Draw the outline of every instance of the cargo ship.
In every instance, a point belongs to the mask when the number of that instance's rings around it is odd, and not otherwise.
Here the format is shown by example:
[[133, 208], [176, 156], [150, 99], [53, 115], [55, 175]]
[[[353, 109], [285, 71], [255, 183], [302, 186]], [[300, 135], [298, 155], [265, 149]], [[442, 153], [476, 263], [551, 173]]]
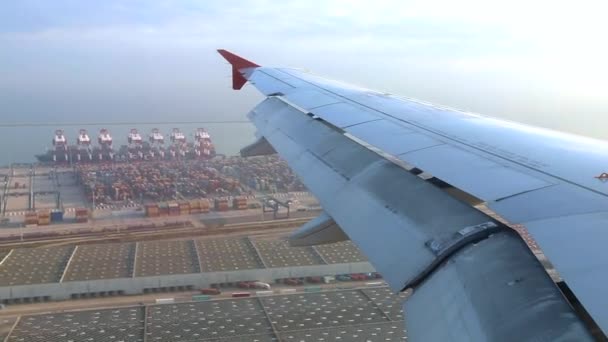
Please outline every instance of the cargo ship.
[[116, 151], [113, 145], [113, 138], [108, 129], [103, 128], [99, 132], [96, 146], [92, 144], [92, 140], [86, 129], [80, 129], [76, 139], [76, 144], [70, 145], [63, 129], [56, 130], [53, 138], [51, 147], [43, 154], [35, 155], [38, 161], [44, 163], [88, 163], [118, 161], [155, 160], [168, 160], [183, 159], [188, 160], [213, 158], [216, 154], [210, 135], [204, 128], [198, 128], [194, 133], [194, 142], [188, 142], [184, 133], [177, 128], [173, 128], [170, 137], [170, 141], [165, 146], [165, 138], [161, 131], [157, 128], [152, 129], [146, 141], [136, 128], [131, 129], [127, 136], [127, 144], [121, 145]]

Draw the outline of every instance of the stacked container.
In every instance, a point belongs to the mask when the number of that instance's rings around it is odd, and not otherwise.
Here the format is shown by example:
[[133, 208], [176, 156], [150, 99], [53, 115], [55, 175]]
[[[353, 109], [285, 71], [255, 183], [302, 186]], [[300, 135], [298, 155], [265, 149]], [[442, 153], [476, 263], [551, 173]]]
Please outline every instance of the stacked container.
[[63, 220], [64, 212], [59, 209], [53, 209], [50, 214], [51, 222], [62, 222]]
[[228, 211], [229, 207], [228, 202], [228, 200], [224, 198], [216, 198], [215, 201], [215, 210], [218, 211]]
[[180, 208], [178, 203], [176, 202], [170, 202], [166, 205], [168, 205], [168, 212], [169, 216], [179, 216], [180, 214]]
[[190, 203], [187, 201], [183, 201], [179, 202], [179, 211], [180, 215], [189, 215], [190, 213]]
[[159, 215], [159, 208], [158, 204], [154, 204], [146, 204], [145, 207], [145, 212], [147, 217], [158, 217]]
[[247, 199], [243, 197], [237, 197], [233, 199], [233, 209], [238, 210], [242, 210], [247, 209]]
[[197, 214], [201, 213], [201, 204], [200, 206], [201, 201], [199, 200], [192, 200], [189, 202], [190, 212], [192, 214]]
[[89, 216], [89, 214], [88, 209], [84, 208], [77, 208], [75, 212], [76, 221], [80, 223], [88, 222]]
[[200, 212], [203, 213], [209, 213], [210, 209], [210, 203], [208, 199], [201, 199], [200, 202]]
[[32, 225], [38, 225], [38, 217], [37, 213], [33, 212], [27, 212], [25, 216], [25, 220], [24, 224], [27, 226]]
[[51, 221], [51, 215], [50, 211], [46, 210], [42, 211], [41, 210], [38, 214], [38, 225], [49, 225]]
[[159, 216], [163, 216], [162, 217], [170, 215], [169, 214], [169, 208], [167, 203], [163, 202], [159, 203]]

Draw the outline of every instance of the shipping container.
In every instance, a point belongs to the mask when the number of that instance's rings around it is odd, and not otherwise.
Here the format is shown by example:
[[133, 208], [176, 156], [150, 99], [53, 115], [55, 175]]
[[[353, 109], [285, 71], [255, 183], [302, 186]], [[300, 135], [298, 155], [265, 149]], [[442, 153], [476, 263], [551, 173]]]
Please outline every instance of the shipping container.
[[26, 213], [24, 222], [26, 226], [31, 225], [37, 225], [38, 223], [38, 217], [37, 213], [33, 212], [30, 212]]
[[51, 222], [59, 222], [63, 221], [64, 213], [63, 211], [57, 209], [53, 209], [50, 214], [50, 218]]
[[237, 197], [233, 199], [233, 203], [232, 203], [234, 211], [235, 210], [243, 210], [247, 209], [247, 199], [243, 197]]
[[158, 217], [159, 215], [159, 209], [158, 204], [154, 204], [146, 204], [145, 207], [145, 215], [148, 217]]
[[193, 209], [200, 209], [200, 203], [201, 201], [197, 199], [193, 200], [192, 199], [189, 203], [191, 211]]
[[82, 217], [77, 217], [75, 218], [76, 222], [80, 223], [84, 223], [88, 222], [88, 216], [80, 216]]
[[169, 214], [169, 208], [167, 203], [161, 202], [163, 203], [159, 203], [159, 216], [168, 216]]
[[169, 216], [179, 216], [180, 214], [180, 208], [178, 203], [176, 202], [170, 202], [166, 205], [168, 205]]
[[77, 222], [81, 223], [88, 222], [89, 217], [89, 213], [88, 209], [84, 208], [77, 208], [75, 212], [75, 217]]
[[226, 211], [229, 209], [228, 200], [224, 198], [218, 198], [216, 199], [215, 200], [215, 205], [214, 207], [216, 211]]
[[209, 213], [210, 209], [210, 204], [208, 199], [201, 199], [199, 203], [200, 203], [200, 212], [203, 213]]
[[51, 212], [48, 210], [42, 210], [38, 211], [38, 217], [41, 218], [49, 218], [50, 220]]
[[49, 225], [51, 222], [51, 215], [50, 211], [47, 210], [43, 210], [38, 212], [38, 225]]
[[186, 201], [181, 201], [183, 202], [179, 202], [179, 209], [180, 215], [189, 215], [190, 213], [190, 203]]

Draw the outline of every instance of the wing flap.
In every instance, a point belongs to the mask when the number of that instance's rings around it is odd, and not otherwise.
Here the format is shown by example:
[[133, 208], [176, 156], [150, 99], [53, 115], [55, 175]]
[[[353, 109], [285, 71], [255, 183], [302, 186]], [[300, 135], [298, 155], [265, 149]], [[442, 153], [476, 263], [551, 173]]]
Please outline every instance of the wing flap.
[[[608, 219], [608, 211], [553, 218], [526, 223], [526, 227], [533, 236], [551, 262], [558, 267], [558, 271], [561, 277], [565, 279], [570, 289], [576, 294], [577, 298], [600, 327], [608, 327], [608, 297], [605, 293], [605, 285], [608, 281], [608, 259], [605, 257], [606, 253], [598, 254], [598, 251], [605, 251], [608, 238], [608, 230], [606, 226]], [[568, 243], [563, 243], [566, 238]], [[571, 233], [575, 230], [576, 234]]]
[[264, 94], [268, 96], [268, 95], [280, 93], [286, 93], [291, 91], [295, 88], [291, 85], [283, 80], [280, 80], [269, 75], [263, 72], [256, 70], [249, 79], [250, 82]]
[[[284, 110], [280, 98], [270, 97], [255, 109], [254, 122], [262, 134], [288, 162], [310, 191], [316, 195], [325, 209], [340, 227], [347, 227], [348, 235], [370, 259], [395, 291], [401, 290], [405, 283], [417, 276], [436, 256], [424, 245], [428, 240], [449, 236], [464, 227], [486, 222], [488, 218], [476, 210], [458, 201], [437, 188], [369, 150], [322, 122], [312, 119], [304, 112], [292, 107]], [[330, 150], [309, 142], [308, 136], [319, 134], [332, 137], [334, 144]], [[265, 113], [265, 110], [280, 109], [281, 118], [275, 113]], [[281, 125], [281, 120], [301, 123]], [[437, 210], [441, 211], [442, 215], [437, 215]]]
[[311, 220], [296, 230], [290, 235], [289, 240], [291, 246], [307, 246], [332, 243], [348, 240], [349, 238], [330, 216], [325, 211], [319, 216]]

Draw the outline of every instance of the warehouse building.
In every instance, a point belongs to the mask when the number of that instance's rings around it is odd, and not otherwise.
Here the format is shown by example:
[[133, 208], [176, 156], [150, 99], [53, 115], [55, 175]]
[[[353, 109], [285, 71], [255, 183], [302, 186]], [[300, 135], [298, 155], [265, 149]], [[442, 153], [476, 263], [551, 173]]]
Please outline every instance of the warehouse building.
[[0, 260], [0, 297], [5, 304], [131, 294], [175, 291], [207, 287], [214, 285], [230, 285], [240, 281], [258, 280], [272, 282], [278, 279], [342, 274], [374, 272], [373, 268], [350, 241], [327, 246], [301, 247], [289, 247], [285, 240], [255, 240], [247, 237], [229, 238], [146, 241], [131, 243], [69, 246], [12, 250]]

